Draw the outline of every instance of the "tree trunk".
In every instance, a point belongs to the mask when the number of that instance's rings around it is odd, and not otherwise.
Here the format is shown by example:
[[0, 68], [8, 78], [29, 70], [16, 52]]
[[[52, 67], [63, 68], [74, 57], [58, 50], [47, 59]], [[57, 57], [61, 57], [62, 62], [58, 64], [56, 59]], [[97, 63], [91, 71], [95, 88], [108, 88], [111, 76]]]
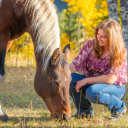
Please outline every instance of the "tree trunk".
[[17, 67], [18, 59], [19, 47], [19, 39], [18, 39], [17, 52], [16, 62], [15, 67]]
[[80, 52], [81, 48], [79, 40], [80, 38], [80, 12], [78, 12], [78, 46], [79, 44], [78, 48], [78, 52]]
[[[125, 45], [128, 51], [128, 1], [126, 0], [120, 0], [121, 8], [121, 12], [122, 26], [123, 34]], [[127, 61], [128, 59], [128, 53], [127, 55]]]
[[29, 42], [28, 45], [28, 56], [27, 67], [29, 67]]
[[118, 9], [117, 4], [117, 0], [107, 0], [108, 7], [109, 13], [109, 19], [113, 19], [117, 21], [119, 23]]

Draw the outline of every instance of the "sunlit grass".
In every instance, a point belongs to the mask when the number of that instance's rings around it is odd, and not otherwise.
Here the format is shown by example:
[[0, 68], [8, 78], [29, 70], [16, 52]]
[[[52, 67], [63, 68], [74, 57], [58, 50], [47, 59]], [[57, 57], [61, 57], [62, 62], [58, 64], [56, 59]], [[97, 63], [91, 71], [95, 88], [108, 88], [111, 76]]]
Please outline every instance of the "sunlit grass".
[[[113, 122], [105, 118], [106, 116], [111, 117], [110, 113], [107, 109], [107, 108], [102, 105], [92, 104], [92, 106], [94, 110], [95, 115], [93, 119], [85, 119], [87, 118], [81, 119], [77, 119], [71, 118], [68, 122], [62, 121], [64, 122], [55, 121], [57, 120], [52, 120], [50, 116], [50, 113], [45, 104], [42, 100], [36, 93], [34, 89], [34, 83], [33, 85], [35, 72], [35, 67], [32, 66], [28, 67], [15, 67], [5, 66], [6, 74], [6, 78], [2, 84], [0, 88], [0, 97], [2, 104], [4, 110], [5, 110], [8, 115], [10, 120], [6, 123], [0, 122], [0, 127], [9, 128], [14, 127], [21, 128], [36, 127], [34, 128], [41, 127], [86, 127], [98, 127], [96, 128], [103, 127], [107, 127], [105, 128], [112, 127], [112, 128], [119, 127], [128, 127], [128, 113], [124, 114], [122, 119]], [[72, 115], [76, 113], [76, 109], [71, 99], [71, 103]], [[127, 93], [123, 101], [127, 104], [128, 102], [128, 96]]]

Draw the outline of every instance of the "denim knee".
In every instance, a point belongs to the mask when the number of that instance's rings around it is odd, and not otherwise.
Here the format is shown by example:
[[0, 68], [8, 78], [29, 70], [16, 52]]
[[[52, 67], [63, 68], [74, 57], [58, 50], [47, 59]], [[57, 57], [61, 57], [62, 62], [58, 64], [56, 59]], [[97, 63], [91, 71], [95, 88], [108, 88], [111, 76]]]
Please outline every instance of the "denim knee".
[[89, 101], [93, 103], [97, 103], [98, 101], [98, 94], [93, 92], [92, 89], [91, 85], [90, 87], [87, 88], [86, 93], [86, 97]]

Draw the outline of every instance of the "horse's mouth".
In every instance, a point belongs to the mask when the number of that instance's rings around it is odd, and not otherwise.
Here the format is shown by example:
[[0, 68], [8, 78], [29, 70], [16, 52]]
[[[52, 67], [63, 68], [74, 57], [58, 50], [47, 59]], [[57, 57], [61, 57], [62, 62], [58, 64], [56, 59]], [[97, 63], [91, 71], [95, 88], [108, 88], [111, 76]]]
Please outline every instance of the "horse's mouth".
[[69, 117], [68, 116], [68, 115], [64, 113], [62, 115], [58, 115], [58, 113], [54, 113], [54, 119], [57, 119], [62, 121], [63, 120], [67, 121], [71, 118]]
[[62, 119], [67, 121], [71, 118], [69, 117], [68, 116], [68, 115], [63, 113], [63, 118]]

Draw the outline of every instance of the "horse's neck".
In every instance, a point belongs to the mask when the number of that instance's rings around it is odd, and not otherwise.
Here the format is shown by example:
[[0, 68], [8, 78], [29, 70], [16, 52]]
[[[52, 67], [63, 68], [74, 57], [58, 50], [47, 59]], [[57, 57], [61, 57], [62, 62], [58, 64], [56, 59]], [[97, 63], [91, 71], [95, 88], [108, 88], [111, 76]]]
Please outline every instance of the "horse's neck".
[[[36, 53], [36, 57], [38, 57], [40, 56], [41, 61], [43, 62], [42, 65], [43, 70], [45, 70], [51, 57], [53, 53], [56, 48], [59, 48], [60, 43], [59, 30], [58, 18], [54, 7], [50, 0], [26, 0], [26, 6], [25, 10], [27, 8], [29, 16], [28, 18], [28, 22], [30, 30], [30, 33], [33, 40]], [[43, 49], [43, 53], [42, 51]], [[39, 53], [39, 56], [38, 55]]]

